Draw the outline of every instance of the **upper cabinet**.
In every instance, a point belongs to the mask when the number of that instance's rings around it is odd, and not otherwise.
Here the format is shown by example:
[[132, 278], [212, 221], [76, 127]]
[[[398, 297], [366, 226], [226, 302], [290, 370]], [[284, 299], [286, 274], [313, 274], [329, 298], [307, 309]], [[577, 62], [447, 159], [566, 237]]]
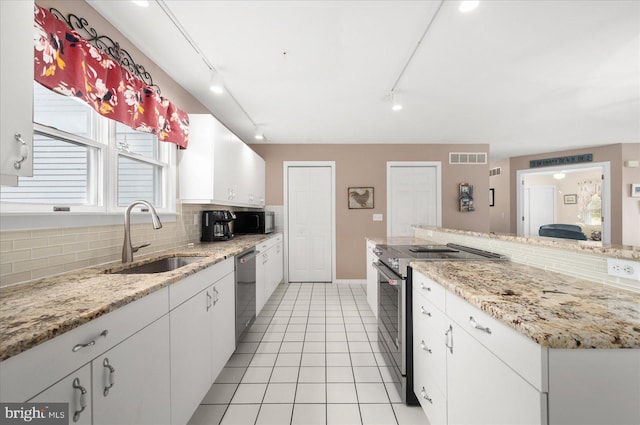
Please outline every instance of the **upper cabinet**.
[[2, 153], [0, 164], [1, 184], [17, 185], [17, 176], [32, 176], [33, 105], [33, 37], [34, 5], [32, 1], [0, 1], [0, 103], [0, 145]]
[[188, 149], [181, 151], [179, 168], [180, 174], [180, 198], [183, 203], [212, 204], [261, 208], [265, 205], [265, 161], [212, 116], [207, 114], [190, 114], [190, 139]]

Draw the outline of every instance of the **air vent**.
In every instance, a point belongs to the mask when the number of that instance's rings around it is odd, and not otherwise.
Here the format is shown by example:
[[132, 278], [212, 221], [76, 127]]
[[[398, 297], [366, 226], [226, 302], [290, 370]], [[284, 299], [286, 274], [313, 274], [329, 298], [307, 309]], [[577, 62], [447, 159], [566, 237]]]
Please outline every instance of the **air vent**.
[[487, 164], [487, 153], [471, 153], [453, 152], [449, 152], [449, 164]]
[[496, 168], [491, 168], [489, 172], [490, 177], [492, 176], [501, 175], [501, 167], [494, 167]]

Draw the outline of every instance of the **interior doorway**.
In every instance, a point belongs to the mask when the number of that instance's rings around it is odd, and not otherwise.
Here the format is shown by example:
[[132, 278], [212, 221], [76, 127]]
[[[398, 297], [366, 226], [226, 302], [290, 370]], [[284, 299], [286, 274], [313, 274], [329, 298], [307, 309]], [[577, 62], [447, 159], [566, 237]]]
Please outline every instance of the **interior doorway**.
[[330, 162], [286, 161], [284, 165], [284, 216], [285, 248], [285, 279], [289, 282], [333, 282], [335, 278], [335, 170], [335, 162]]
[[441, 162], [407, 162], [387, 162], [387, 237], [396, 236], [413, 236], [414, 232], [412, 226], [417, 224], [438, 226], [442, 226], [441, 197]]
[[524, 236], [538, 236], [538, 230], [542, 225], [556, 223], [556, 186], [533, 185], [528, 186], [524, 185], [524, 221], [523, 228]]
[[[553, 221], [544, 224], [569, 224], [579, 226], [588, 239], [601, 240], [605, 243], [610, 243], [611, 238], [610, 163], [606, 162], [578, 164], [569, 166], [547, 167], [540, 169], [517, 170], [517, 236], [537, 236], [531, 209], [533, 201], [527, 192], [531, 187], [550, 186], [555, 186], [555, 213]], [[537, 214], [538, 210], [545, 210], [544, 206], [536, 205], [532, 212]], [[537, 199], [536, 203], [543, 202]]]

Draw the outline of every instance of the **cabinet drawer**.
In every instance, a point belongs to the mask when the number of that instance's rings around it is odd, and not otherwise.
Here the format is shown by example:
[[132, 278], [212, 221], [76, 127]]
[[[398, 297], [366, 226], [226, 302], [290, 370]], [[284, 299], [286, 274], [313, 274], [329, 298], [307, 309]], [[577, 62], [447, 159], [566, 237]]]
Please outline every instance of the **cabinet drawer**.
[[[433, 383], [445, 394], [446, 388], [446, 348], [445, 333], [448, 327], [446, 316], [429, 302], [423, 300], [422, 297], [418, 297], [418, 303], [414, 298], [414, 317], [413, 321], [414, 325], [413, 341], [414, 353], [414, 366], [420, 364], [420, 368], [424, 371], [428, 380]], [[429, 315], [421, 313], [425, 310]]]
[[447, 315], [474, 338], [487, 348], [519, 374], [539, 391], [546, 392], [548, 387], [547, 376], [542, 372], [547, 370], [548, 358], [548, 350], [505, 324], [494, 318], [452, 293], [446, 293], [446, 309]]
[[[2, 362], [0, 366], [0, 395], [3, 402], [23, 402], [43, 390], [143, 328], [168, 312], [168, 288], [164, 288], [116, 310]], [[86, 346], [73, 351], [74, 347], [80, 347], [80, 343]], [[106, 336], [100, 336], [106, 331]]]
[[169, 287], [169, 308], [172, 310], [189, 299], [228, 274], [233, 272], [235, 268], [234, 258], [232, 257], [189, 276], [174, 284]]
[[413, 277], [412, 284], [419, 294], [423, 296], [436, 307], [445, 312], [445, 293], [446, 291], [444, 287], [418, 272], [414, 272]]
[[430, 425], [447, 425], [447, 401], [445, 395], [435, 386], [430, 382], [425, 374], [421, 373], [414, 377], [414, 392], [419, 401], [421, 406], [427, 417]]

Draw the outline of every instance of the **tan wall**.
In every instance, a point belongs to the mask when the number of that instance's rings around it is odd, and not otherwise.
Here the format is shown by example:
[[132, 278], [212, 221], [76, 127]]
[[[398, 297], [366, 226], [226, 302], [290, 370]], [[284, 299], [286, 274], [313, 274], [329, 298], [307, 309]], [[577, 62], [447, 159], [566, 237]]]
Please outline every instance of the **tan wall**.
[[[251, 147], [266, 160], [266, 204], [271, 205], [283, 205], [283, 161], [336, 161], [336, 222], [337, 242], [336, 250], [337, 264], [337, 279], [364, 279], [366, 275], [365, 268], [365, 237], [386, 237], [386, 161], [442, 161], [442, 227], [489, 232], [488, 188], [489, 190], [488, 165], [448, 165], [448, 152], [488, 152], [488, 145], [300, 145], [256, 144]], [[374, 209], [360, 210], [349, 210], [347, 203], [347, 188], [354, 186], [374, 186]], [[460, 213], [457, 208], [458, 184], [466, 181], [474, 185], [476, 211], [472, 213]], [[384, 221], [372, 222], [373, 213], [384, 215]]]
[[[609, 162], [611, 171], [611, 243], [617, 245], [624, 245], [623, 234], [627, 233], [632, 234], [632, 238], [624, 237], [625, 242], [635, 240], [637, 229], [640, 226], [637, 209], [633, 213], [633, 202], [625, 200], [625, 207], [623, 211], [623, 193], [625, 193], [625, 187], [623, 183], [623, 147], [626, 156], [639, 158], [640, 144], [614, 144], [584, 149], [562, 151], [510, 158], [510, 181], [515, 183], [518, 170], [530, 169], [529, 160], [593, 153], [593, 162]], [[512, 184], [510, 189], [511, 195], [511, 227], [510, 232], [515, 234], [517, 230], [517, 199], [516, 195], [517, 185]], [[633, 174], [633, 171], [624, 171], [625, 179], [637, 178], [637, 174], [633, 177], [626, 174]], [[626, 188], [626, 194], [630, 190]]]
[[501, 174], [489, 177], [490, 188], [494, 188], [494, 207], [490, 207], [490, 231], [496, 233], [510, 233], [510, 224], [511, 220], [510, 209], [510, 183], [509, 160], [508, 158], [496, 162], [490, 165], [490, 168], [501, 167], [502, 169]]
[[[640, 167], [636, 168], [623, 167], [622, 172], [621, 196], [622, 198], [622, 230], [623, 228], [622, 243], [626, 245], [640, 247], [640, 198], [634, 198], [630, 196], [631, 190], [631, 184], [640, 184]], [[622, 157], [621, 162], [630, 161], [640, 161], [640, 144], [622, 144]]]

